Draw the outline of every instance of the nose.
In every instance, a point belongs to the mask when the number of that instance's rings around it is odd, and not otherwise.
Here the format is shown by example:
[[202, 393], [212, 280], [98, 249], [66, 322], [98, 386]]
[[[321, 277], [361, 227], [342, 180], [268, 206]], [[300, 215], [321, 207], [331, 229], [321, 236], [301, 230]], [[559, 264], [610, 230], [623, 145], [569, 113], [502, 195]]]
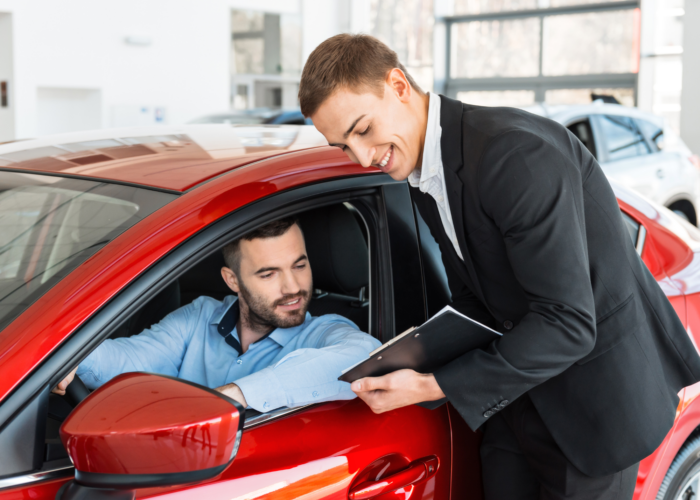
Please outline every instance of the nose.
[[283, 277], [281, 291], [283, 295], [290, 295], [298, 293], [301, 289], [294, 273], [290, 271], [291, 272], [285, 272]]
[[371, 166], [373, 162], [374, 158], [376, 154], [376, 147], [363, 147], [360, 145], [355, 145], [350, 149], [354, 152], [358, 162], [364, 167], [367, 168]]

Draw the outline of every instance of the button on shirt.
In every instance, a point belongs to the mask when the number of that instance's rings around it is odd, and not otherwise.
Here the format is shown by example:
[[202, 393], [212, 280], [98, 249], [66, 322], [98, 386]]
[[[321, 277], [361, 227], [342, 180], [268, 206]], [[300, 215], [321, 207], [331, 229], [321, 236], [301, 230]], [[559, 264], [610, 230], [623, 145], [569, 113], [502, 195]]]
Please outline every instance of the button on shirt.
[[157, 324], [132, 337], [106, 340], [81, 363], [77, 373], [89, 388], [94, 389], [118, 375], [126, 372], [143, 371], [173, 376], [214, 388], [234, 382], [239, 386], [250, 408], [264, 413], [280, 407], [292, 407], [324, 401], [350, 399], [355, 397], [348, 383], [336, 380], [343, 370], [366, 358], [368, 354], [380, 345], [379, 341], [360, 331], [354, 323], [338, 315], [314, 317], [307, 313], [304, 323], [297, 327], [276, 330], [253, 344], [242, 355], [236, 326], [238, 319], [238, 304], [236, 296], [227, 296], [223, 302], [207, 297], [202, 297], [170, 314]]
[[458, 242], [450, 210], [445, 182], [440, 143], [442, 131], [440, 124], [440, 115], [441, 103], [440, 98], [437, 94], [429, 93], [429, 100], [428, 119], [421, 167], [412, 171], [408, 178], [409, 185], [418, 188], [421, 192], [431, 195], [436, 202], [442, 223], [446, 233], [452, 243], [460, 259], [464, 260]]

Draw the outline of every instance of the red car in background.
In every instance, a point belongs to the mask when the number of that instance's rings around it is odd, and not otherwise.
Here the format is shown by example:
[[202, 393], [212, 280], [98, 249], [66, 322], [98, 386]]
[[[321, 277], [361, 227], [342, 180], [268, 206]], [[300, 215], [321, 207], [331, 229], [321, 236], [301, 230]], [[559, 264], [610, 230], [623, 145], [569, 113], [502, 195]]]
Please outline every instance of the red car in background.
[[[246, 411], [207, 389], [176, 379], [149, 374], [123, 374], [90, 395], [57, 396], [49, 390], [103, 340], [137, 334], [175, 309], [205, 294], [219, 299], [230, 293], [220, 278], [221, 248], [244, 232], [283, 215], [300, 214], [316, 288], [309, 308], [313, 315], [336, 313], [347, 317], [384, 343], [408, 327], [420, 324], [450, 301], [449, 289], [437, 246], [412, 203], [407, 184], [349, 162], [340, 149], [328, 147], [313, 127], [194, 125], [177, 128], [137, 129], [72, 134], [0, 145], [0, 499], [108, 498], [307, 499], [481, 499], [479, 434], [471, 432], [450, 404], [431, 410], [414, 406], [375, 416], [361, 400], [332, 402], [264, 413]], [[700, 232], [668, 211], [627, 190], [614, 186], [633, 244], [670, 299], [694, 342], [700, 341]], [[635, 499], [689, 499], [700, 492], [700, 403], [696, 402], [699, 386], [683, 390], [674, 427], [657, 451], [641, 464]]]

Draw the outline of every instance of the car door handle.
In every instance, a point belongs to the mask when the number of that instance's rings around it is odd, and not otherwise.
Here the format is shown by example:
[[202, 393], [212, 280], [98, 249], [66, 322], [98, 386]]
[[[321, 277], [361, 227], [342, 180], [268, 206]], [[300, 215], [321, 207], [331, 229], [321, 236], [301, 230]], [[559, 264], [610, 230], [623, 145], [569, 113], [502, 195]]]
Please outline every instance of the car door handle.
[[365, 500], [406, 487], [425, 480], [434, 475], [438, 468], [439, 463], [437, 457], [432, 456], [412, 463], [408, 468], [377, 481], [365, 482], [359, 485], [349, 493], [350, 500]]

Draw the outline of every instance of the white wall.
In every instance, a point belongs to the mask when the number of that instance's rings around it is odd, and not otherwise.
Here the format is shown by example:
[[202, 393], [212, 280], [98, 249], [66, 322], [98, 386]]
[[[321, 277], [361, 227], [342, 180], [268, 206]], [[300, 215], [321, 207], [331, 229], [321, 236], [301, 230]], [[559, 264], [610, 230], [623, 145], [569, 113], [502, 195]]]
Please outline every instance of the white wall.
[[57, 134], [76, 131], [97, 129], [101, 127], [102, 121], [101, 93], [99, 89], [42, 88], [37, 88], [37, 135]]
[[302, 18], [302, 61], [305, 62], [309, 55], [321, 42], [330, 37], [343, 32], [360, 33], [369, 33], [370, 0], [301, 0]]
[[12, 27], [12, 15], [0, 12], [0, 81], [7, 81], [8, 99], [8, 107], [0, 107], [0, 143], [14, 138], [14, 97], [13, 60]]
[[681, 98], [681, 136], [692, 151], [700, 155], [700, 93], [699, 89], [700, 75], [700, 32], [697, 28], [700, 24], [700, 0], [685, 0], [685, 17], [684, 22], [687, 27], [684, 31], [683, 68], [683, 80]]
[[[60, 0], [0, 0], [0, 77], [10, 71], [11, 110], [0, 112], [0, 140], [34, 137], [44, 132], [95, 123], [102, 127], [182, 123], [204, 114], [226, 110], [230, 108], [230, 14], [232, 9], [254, 10], [273, 13], [297, 13], [302, 15], [302, 63], [320, 42], [340, 32], [368, 32], [371, 0]], [[51, 110], [62, 113], [70, 99], [81, 102], [79, 115], [61, 123], [61, 116], [47, 117]], [[2, 39], [11, 23], [13, 40]], [[127, 36], [134, 38], [143, 45], [126, 43]], [[14, 123], [8, 118], [13, 112]]]
[[[270, 12], [300, 12], [301, 0], [61, 0], [0, 0], [0, 13], [11, 14], [13, 29], [14, 81], [10, 86], [15, 107], [14, 138], [34, 137], [46, 130], [46, 102], [41, 101], [42, 89], [64, 90], [76, 97], [76, 92], [92, 91], [90, 103], [99, 95], [99, 122], [102, 127], [156, 123], [156, 111], [163, 117], [161, 123], [178, 124], [204, 114], [228, 109], [230, 104], [230, 10], [246, 9]], [[7, 15], [0, 15], [0, 76], [10, 61], [2, 38]], [[151, 42], [144, 45], [130, 45], [124, 41], [128, 36]], [[7, 130], [0, 119], [0, 141], [9, 139]], [[59, 126], [54, 120], [49, 128]]]

